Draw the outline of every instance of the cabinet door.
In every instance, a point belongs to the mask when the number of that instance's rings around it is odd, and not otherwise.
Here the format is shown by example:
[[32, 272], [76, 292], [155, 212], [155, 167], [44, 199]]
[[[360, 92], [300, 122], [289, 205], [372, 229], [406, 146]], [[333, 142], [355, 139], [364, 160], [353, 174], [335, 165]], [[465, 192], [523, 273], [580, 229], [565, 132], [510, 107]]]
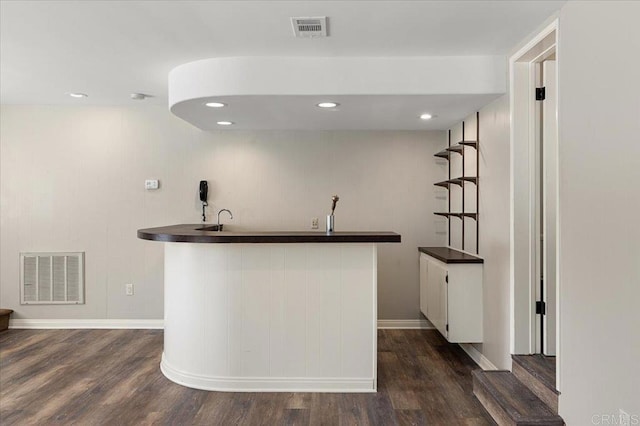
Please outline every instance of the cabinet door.
[[434, 259], [428, 258], [427, 275], [427, 312], [426, 316], [437, 329], [447, 338], [447, 282], [446, 284], [447, 271], [446, 267], [440, 262]]
[[420, 258], [420, 311], [427, 317], [427, 294], [428, 264], [428, 259], [425, 254], [421, 254]]

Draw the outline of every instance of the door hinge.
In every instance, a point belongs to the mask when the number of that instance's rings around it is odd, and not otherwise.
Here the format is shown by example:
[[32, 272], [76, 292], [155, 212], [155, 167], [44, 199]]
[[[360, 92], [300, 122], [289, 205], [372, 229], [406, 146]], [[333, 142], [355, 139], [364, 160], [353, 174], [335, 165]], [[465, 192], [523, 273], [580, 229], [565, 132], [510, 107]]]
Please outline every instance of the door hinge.
[[546, 303], [542, 301], [536, 301], [536, 314], [546, 315]]
[[539, 87], [541, 88], [536, 88], [535, 91], [536, 100], [539, 101], [545, 100], [545, 87]]
[[448, 273], [445, 277], [445, 282], [448, 283], [449, 282], [448, 279]]
[[449, 324], [446, 324], [446, 328], [445, 326], [447, 333], [449, 330]]

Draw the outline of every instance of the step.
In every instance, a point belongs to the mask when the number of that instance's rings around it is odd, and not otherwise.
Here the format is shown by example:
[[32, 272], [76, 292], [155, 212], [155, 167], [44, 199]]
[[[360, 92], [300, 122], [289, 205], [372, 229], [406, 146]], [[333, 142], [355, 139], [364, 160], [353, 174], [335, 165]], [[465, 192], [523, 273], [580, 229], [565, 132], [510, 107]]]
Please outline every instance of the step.
[[472, 372], [473, 378], [473, 388], [474, 394], [493, 418], [500, 425], [537, 426], [560, 426], [564, 425], [563, 419], [553, 412], [548, 406], [534, 394], [509, 371], [488, 371], [476, 370]]
[[559, 393], [555, 388], [556, 377], [555, 357], [549, 357], [542, 355], [512, 355], [512, 373], [537, 396], [551, 408], [554, 413], [558, 413], [558, 399]]

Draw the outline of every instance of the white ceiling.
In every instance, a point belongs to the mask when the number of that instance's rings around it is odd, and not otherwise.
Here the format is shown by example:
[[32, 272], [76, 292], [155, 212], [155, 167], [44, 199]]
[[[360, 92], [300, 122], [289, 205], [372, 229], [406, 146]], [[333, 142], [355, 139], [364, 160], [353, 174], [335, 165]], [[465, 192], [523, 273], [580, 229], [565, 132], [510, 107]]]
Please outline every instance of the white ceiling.
[[[167, 105], [167, 77], [170, 70], [184, 63], [205, 58], [240, 56], [356, 56], [360, 57], [506, 55], [511, 48], [563, 5], [564, 1], [318, 1], [25, 1], [0, 3], [0, 101], [4, 104], [68, 104], [123, 105], [139, 102], [128, 99], [131, 92], [147, 93], [155, 97], [142, 102]], [[325, 16], [329, 17], [329, 37], [325, 39], [294, 39], [289, 18], [293, 16]], [[90, 98], [78, 100], [67, 97], [66, 92], [85, 92]]]

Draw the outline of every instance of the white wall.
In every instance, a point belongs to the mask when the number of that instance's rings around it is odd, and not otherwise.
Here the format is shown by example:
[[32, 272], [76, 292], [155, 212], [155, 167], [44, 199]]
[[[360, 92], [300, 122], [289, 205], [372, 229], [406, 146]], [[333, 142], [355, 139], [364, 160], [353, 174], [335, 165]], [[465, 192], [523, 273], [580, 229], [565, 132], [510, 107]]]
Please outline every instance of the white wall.
[[[479, 219], [479, 255], [484, 258], [483, 279], [483, 292], [484, 314], [483, 320], [484, 342], [474, 346], [497, 367], [503, 369], [510, 369], [511, 364], [509, 348], [509, 218], [509, 158], [510, 153], [509, 140], [509, 96], [505, 95], [480, 110]], [[475, 223], [468, 218], [465, 227], [465, 251], [475, 252]], [[465, 118], [465, 140], [476, 140], [476, 114]], [[461, 249], [461, 225], [459, 219], [453, 217], [451, 247]], [[465, 190], [465, 211], [472, 211], [475, 207], [475, 188], [468, 183]], [[475, 156], [465, 154], [465, 175], [475, 175]], [[452, 177], [461, 176], [461, 167], [458, 154], [453, 154]], [[458, 187], [453, 186], [452, 197], [452, 210], [459, 210], [460, 196]], [[461, 122], [452, 128], [452, 144], [462, 139]]]
[[509, 249], [510, 241], [509, 218], [509, 160], [510, 156], [509, 137], [510, 124], [508, 95], [505, 95], [480, 110], [480, 166], [479, 241], [480, 255], [485, 259], [483, 280], [484, 290], [484, 340], [480, 351], [498, 368], [509, 369], [511, 365], [509, 346], [510, 338], [509, 317]]
[[[558, 57], [559, 81], [560, 276], [560, 414], [568, 425], [610, 424], [621, 419], [602, 416], [619, 414], [621, 408], [631, 415], [632, 424], [640, 419], [640, 400], [636, 389], [640, 379], [640, 310], [636, 306], [640, 298], [640, 229], [634, 216], [640, 209], [640, 194], [636, 186], [640, 178], [640, 83], [638, 77], [640, 66], [640, 30], [635, 21], [640, 14], [640, 2], [568, 2], [560, 14]], [[475, 346], [498, 368], [510, 368], [509, 333], [509, 105], [507, 94], [480, 110], [481, 133], [480, 192], [480, 254], [484, 259], [484, 344]]]
[[[210, 181], [210, 213], [224, 207], [233, 211], [234, 220], [222, 219], [237, 229], [309, 230], [311, 217], [319, 217], [321, 226], [330, 206], [330, 196], [338, 193], [341, 198], [335, 213], [337, 230], [391, 230], [402, 234], [402, 244], [379, 245], [379, 319], [419, 319], [418, 245], [443, 245], [445, 235], [436, 235], [432, 183], [440, 178], [441, 169], [431, 161], [433, 153], [445, 147], [444, 132], [302, 132], [284, 131], [202, 132], [178, 119], [163, 108], [146, 105], [126, 108], [2, 106], [0, 123], [1, 237], [0, 305], [16, 310], [15, 318], [162, 319], [163, 245], [136, 239], [136, 229], [179, 223], [199, 223], [201, 213], [196, 191], [201, 178]], [[86, 251], [86, 306], [19, 306], [18, 253], [24, 251]], [[162, 188], [157, 191], [144, 191], [145, 178], [159, 178]], [[135, 296], [124, 296], [124, 284], [135, 283]]]
[[558, 56], [559, 86], [560, 272], [560, 353], [561, 381], [560, 414], [569, 425], [592, 424], [593, 415], [617, 414], [620, 408], [636, 417], [636, 425], [640, 415], [640, 399], [638, 389], [640, 377], [640, 233], [637, 217], [640, 207], [640, 73], [640, 28], [637, 21], [640, 16], [640, 2], [609, 2], [569, 2], [561, 9]]
[[[640, 400], [636, 389], [640, 378], [640, 310], [636, 306], [640, 298], [640, 227], [634, 217], [640, 206], [640, 195], [636, 184], [640, 179], [640, 84], [638, 78], [640, 42], [640, 30], [635, 22], [640, 14], [640, 2], [568, 2], [560, 14], [558, 57], [559, 81], [560, 276], [560, 414], [568, 425], [607, 424], [601, 415], [619, 415], [619, 408], [640, 419]], [[480, 198], [480, 254], [484, 259], [484, 343], [477, 348], [499, 368], [509, 368], [509, 109], [507, 95], [480, 110], [481, 129]]]

